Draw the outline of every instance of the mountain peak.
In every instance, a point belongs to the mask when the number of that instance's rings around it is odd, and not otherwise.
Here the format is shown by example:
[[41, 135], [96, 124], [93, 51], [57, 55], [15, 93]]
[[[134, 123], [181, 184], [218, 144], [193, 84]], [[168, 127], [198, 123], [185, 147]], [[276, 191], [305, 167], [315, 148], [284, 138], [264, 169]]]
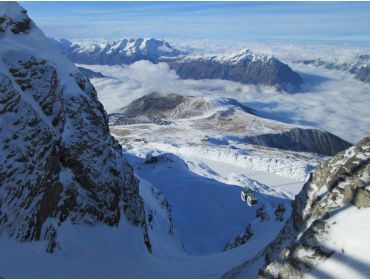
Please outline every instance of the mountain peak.
[[21, 32], [27, 32], [31, 26], [31, 21], [27, 15], [27, 11], [23, 8], [16, 2], [0, 2], [0, 34], [5, 31], [9, 29], [12, 33], [17, 34]]

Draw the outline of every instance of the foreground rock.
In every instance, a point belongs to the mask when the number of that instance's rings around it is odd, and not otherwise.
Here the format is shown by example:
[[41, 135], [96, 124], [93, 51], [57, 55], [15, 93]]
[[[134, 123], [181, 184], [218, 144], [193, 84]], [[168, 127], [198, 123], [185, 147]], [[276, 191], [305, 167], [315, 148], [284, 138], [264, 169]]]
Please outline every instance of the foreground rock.
[[151, 252], [143, 202], [139, 194], [138, 183], [133, 174], [132, 169], [121, 156], [121, 147], [114, 138], [110, 135], [107, 116], [93, 86], [58, 50], [54, 48], [23, 9], [15, 2], [0, 3], [1, 30], [0, 37], [0, 219], [0, 234], [22, 242], [42, 240], [47, 241], [46, 251], [52, 252], [58, 248], [59, 233], [58, 228], [64, 224], [83, 224], [91, 226], [102, 224], [113, 227], [126, 221], [142, 229], [142, 241]]
[[[370, 232], [370, 228], [366, 226], [369, 213], [370, 201], [370, 138], [365, 138], [355, 146], [322, 163], [313, 173], [293, 202], [293, 207], [291, 216], [275, 240], [255, 258], [227, 273], [225, 277], [253, 277], [253, 273], [258, 273], [260, 277], [275, 278], [300, 278], [308, 274], [311, 277], [335, 278], [335, 270], [344, 271], [339, 277], [370, 277], [370, 260], [362, 255], [359, 249], [366, 253], [370, 248], [367, 243], [360, 236], [367, 236]], [[362, 260], [356, 259], [351, 256], [360, 255]]]

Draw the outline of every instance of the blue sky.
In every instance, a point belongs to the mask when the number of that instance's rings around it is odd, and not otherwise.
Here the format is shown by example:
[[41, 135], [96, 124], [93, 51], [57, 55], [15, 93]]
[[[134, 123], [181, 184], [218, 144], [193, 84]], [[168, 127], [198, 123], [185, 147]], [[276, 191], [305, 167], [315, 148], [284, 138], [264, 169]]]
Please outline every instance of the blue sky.
[[365, 41], [370, 42], [370, 2], [20, 2], [28, 11], [30, 15], [48, 36], [57, 38], [78, 39], [116, 39], [124, 37], [155, 37], [167, 39], [206, 39], [242, 41], [249, 40], [312, 40]]

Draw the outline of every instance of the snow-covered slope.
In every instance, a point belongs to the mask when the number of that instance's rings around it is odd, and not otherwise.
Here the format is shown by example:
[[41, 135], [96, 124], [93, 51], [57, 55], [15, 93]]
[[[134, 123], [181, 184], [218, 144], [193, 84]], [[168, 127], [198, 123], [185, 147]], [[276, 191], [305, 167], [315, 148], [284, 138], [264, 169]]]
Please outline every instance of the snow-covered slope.
[[172, 94], [163, 96], [158, 93], [152, 93], [134, 101], [118, 112], [110, 115], [110, 122], [111, 126], [134, 124], [151, 124], [164, 125], [158, 129], [166, 130], [177, 125], [179, 130], [194, 130], [195, 133], [204, 135], [202, 140], [213, 144], [226, 145], [231, 143], [238, 144], [250, 144], [294, 151], [319, 153], [325, 155], [332, 155], [349, 147], [349, 143], [327, 132], [313, 128], [294, 126], [256, 116], [254, 111], [233, 99], [221, 99], [209, 97], [197, 97]]
[[175, 57], [184, 53], [176, 49], [164, 40], [152, 38], [138, 38], [136, 39], [124, 39], [113, 41], [106, 41], [98, 43], [91, 42], [77, 43], [73, 43], [65, 39], [56, 40], [52, 39], [50, 40], [73, 62], [83, 64], [119, 65], [122, 64], [130, 64], [136, 61], [143, 60], [149, 60], [154, 62], [158, 61], [161, 57]]
[[255, 278], [258, 274], [263, 277], [284, 278], [316, 277], [321, 278], [368, 278], [370, 274], [370, 259], [368, 253], [370, 245], [367, 241], [370, 231], [368, 220], [370, 213], [370, 138], [365, 138], [353, 147], [320, 164], [312, 174], [309, 181], [305, 184], [301, 192], [295, 197], [291, 216], [275, 240], [255, 258], [234, 269], [224, 276], [230, 277]]
[[[279, 197], [272, 197], [270, 193], [257, 192], [258, 204], [254, 207], [249, 207], [240, 198], [240, 187], [226, 184], [198, 175], [191, 171], [183, 160], [173, 154], [165, 153], [145, 159], [127, 154], [129, 160], [140, 178], [144, 179], [157, 187], [167, 198], [170, 205], [172, 205], [173, 223], [181, 235], [185, 249], [191, 255], [202, 255], [224, 251], [224, 247], [238, 235], [250, 224], [252, 229], [257, 235], [251, 241], [263, 236], [259, 233], [267, 227], [274, 227], [275, 232], [281, 225], [281, 221], [285, 219], [277, 220], [274, 213], [279, 204], [283, 204], [289, 213], [289, 199]], [[266, 216], [262, 223], [256, 213], [260, 207]], [[247, 188], [263, 187], [250, 181]], [[285, 217], [289, 216], [285, 213]]]
[[94, 88], [87, 79], [83, 77], [77, 68], [60, 53], [29, 18], [26, 11], [14, 2], [0, 2], [0, 174], [0, 233], [3, 238], [11, 238], [21, 242], [44, 240], [42, 249], [50, 252], [66, 249], [64, 231], [65, 225], [78, 225], [92, 230], [97, 226], [113, 229], [119, 225], [126, 226], [130, 223], [138, 227], [137, 232], [149, 252], [151, 250], [143, 200], [140, 196], [138, 183], [130, 166], [121, 155], [121, 145], [110, 135], [107, 115], [98, 99]]

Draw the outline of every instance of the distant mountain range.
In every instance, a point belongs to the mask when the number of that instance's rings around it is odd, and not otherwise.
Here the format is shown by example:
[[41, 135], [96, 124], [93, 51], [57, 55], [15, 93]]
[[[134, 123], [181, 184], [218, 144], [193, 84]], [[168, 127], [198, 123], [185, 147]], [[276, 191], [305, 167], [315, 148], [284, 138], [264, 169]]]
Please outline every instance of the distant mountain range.
[[148, 60], [154, 63], [165, 62], [183, 79], [220, 79], [233, 81], [248, 84], [273, 86], [280, 90], [284, 90], [291, 93], [299, 91], [303, 81], [299, 74], [295, 72], [286, 64], [271, 56], [253, 54], [250, 50], [246, 50], [226, 56], [195, 56], [175, 48], [166, 41], [152, 38], [124, 39], [116, 41], [111, 41], [99, 43], [91, 43], [77, 44], [64, 39], [58, 40], [51, 39], [54, 44], [74, 63], [85, 64], [115, 65], [130, 64], [140, 60]]
[[370, 61], [370, 55], [358, 55], [355, 60], [351, 62], [341, 62], [337, 60], [330, 61], [325, 59], [320, 58], [305, 60], [300, 60], [296, 62], [298, 63], [302, 63], [308, 65], [312, 65], [332, 70], [337, 70], [346, 71], [353, 74], [357, 73], [359, 69], [363, 66], [367, 65]]
[[139, 38], [137, 39], [125, 39], [113, 41], [109, 41], [98, 43], [91, 42], [91, 43], [78, 44], [64, 39], [57, 40], [51, 39], [52, 41], [72, 62], [82, 64], [109, 65], [115, 65], [130, 64], [140, 60], [148, 60], [154, 62], [158, 62], [161, 57], [176, 57], [187, 54], [172, 47], [167, 41], [150, 38]]
[[299, 74], [295, 72], [286, 64], [274, 57], [265, 55], [257, 55], [248, 50], [243, 50], [237, 53], [220, 57], [212, 56], [188, 56], [178, 59], [166, 60], [171, 68], [175, 70], [180, 77], [186, 79], [218, 79], [229, 80], [246, 84], [275, 86], [279, 90], [284, 90], [291, 93], [299, 91], [303, 81]]

